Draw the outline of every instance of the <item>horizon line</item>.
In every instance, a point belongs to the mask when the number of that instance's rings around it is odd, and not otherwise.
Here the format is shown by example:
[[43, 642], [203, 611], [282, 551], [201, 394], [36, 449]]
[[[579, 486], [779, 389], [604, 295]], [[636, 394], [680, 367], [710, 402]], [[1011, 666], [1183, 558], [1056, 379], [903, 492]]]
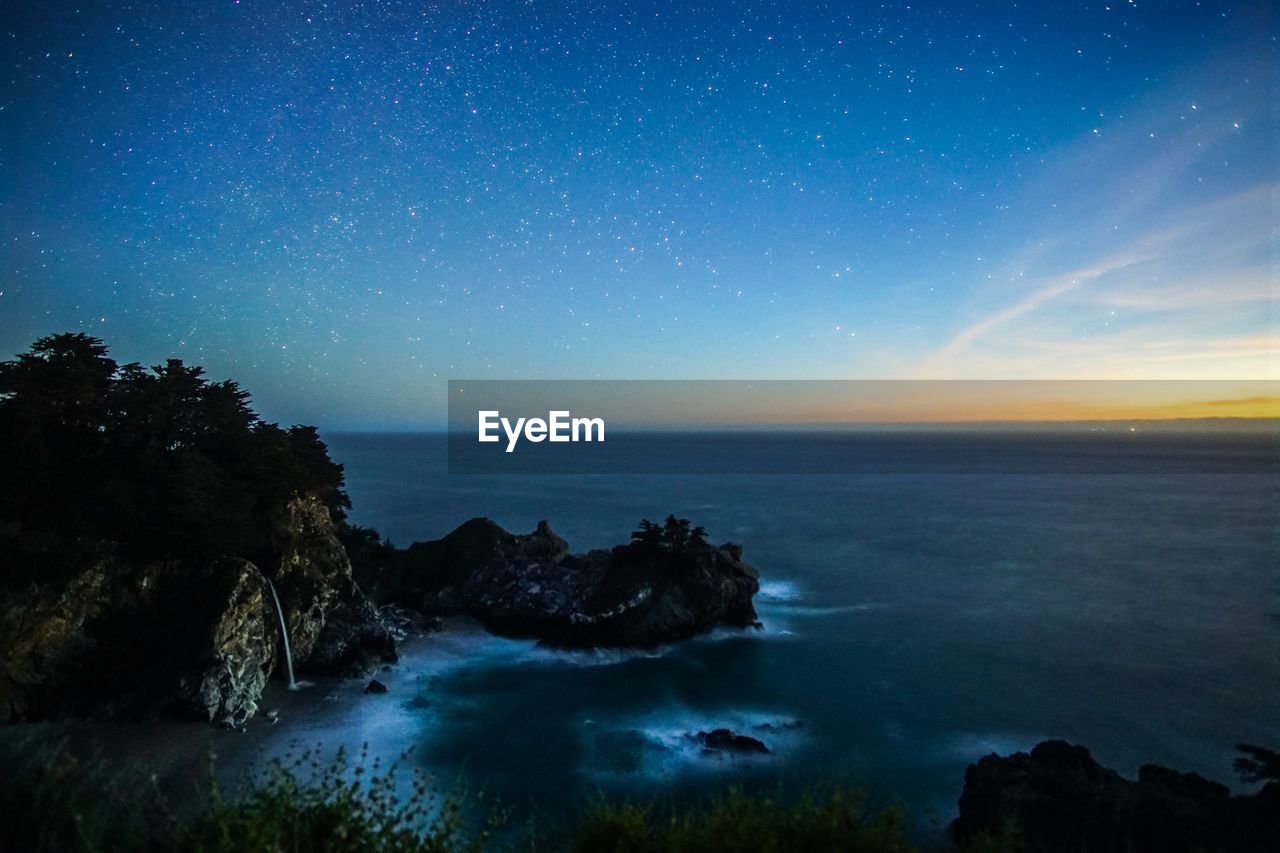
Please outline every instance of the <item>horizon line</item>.
[[[1273, 415], [1235, 416], [1031, 419], [1027, 418], [932, 420], [744, 422], [680, 422], [610, 425], [612, 430], [633, 433], [680, 430], [693, 431], [752, 431], [859, 428], [918, 428], [922, 427], [951, 428], [998, 426], [1048, 427], [1053, 426], [1101, 426], [1164, 425], [1261, 426], [1272, 423], [1280, 428], [1280, 416]], [[420, 434], [424, 433], [457, 434], [472, 434], [474, 428], [451, 429], [447, 424], [415, 427], [350, 427], [320, 428], [322, 432], [361, 434]]]

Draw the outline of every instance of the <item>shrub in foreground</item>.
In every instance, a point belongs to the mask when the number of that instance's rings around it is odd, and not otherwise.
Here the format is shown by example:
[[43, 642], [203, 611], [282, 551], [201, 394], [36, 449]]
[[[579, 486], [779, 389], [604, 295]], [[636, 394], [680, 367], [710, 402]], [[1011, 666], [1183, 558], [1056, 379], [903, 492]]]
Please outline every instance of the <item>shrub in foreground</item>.
[[730, 851], [785, 852], [807, 850], [840, 853], [903, 853], [914, 849], [907, 840], [903, 810], [892, 806], [873, 816], [865, 815], [862, 796], [856, 789], [836, 787], [819, 798], [808, 794], [792, 805], [767, 796], [752, 796], [732, 787], [703, 806], [689, 809], [663, 809], [633, 804], [615, 804], [601, 799], [589, 812], [568, 847], [575, 853], [723, 853]]
[[[322, 760], [314, 750], [271, 763], [265, 772], [230, 790], [211, 780], [199, 787], [195, 803], [167, 803], [154, 780], [139, 772], [110, 772], [103, 762], [81, 760], [61, 744], [27, 738], [1, 738], [0, 753], [8, 772], [0, 779], [0, 827], [4, 827], [3, 847], [32, 853], [82, 851], [229, 853], [253, 850], [298, 853], [470, 853], [485, 850], [567, 850], [579, 853], [723, 853], [734, 851], [830, 851], [834, 853], [902, 853], [911, 849], [901, 808], [892, 807], [869, 816], [857, 789], [836, 786], [798, 800], [748, 794], [734, 787], [697, 805], [648, 806], [598, 799], [580, 820], [555, 834], [504, 832], [505, 814], [478, 798], [469, 801], [461, 786], [440, 793], [419, 770], [406, 778], [400, 760], [385, 768], [363, 754], [353, 766], [340, 751], [333, 760]], [[982, 850], [1008, 850], [1012, 846], [996, 844]]]
[[[364, 760], [352, 770], [341, 751], [333, 762], [323, 765], [304, 754], [290, 763], [274, 762], [262, 780], [237, 797], [226, 797], [217, 785], [213, 786], [206, 811], [174, 834], [175, 847], [194, 853], [230, 853], [247, 850], [282, 851], [310, 851], [394, 853], [458, 853], [484, 850], [502, 819], [496, 810], [484, 824], [474, 827], [463, 813], [464, 794], [460, 788], [440, 795], [417, 769], [405, 790], [399, 784], [397, 763], [383, 772], [376, 761], [367, 769]], [[308, 764], [320, 774], [315, 778], [303, 782], [301, 770]]]

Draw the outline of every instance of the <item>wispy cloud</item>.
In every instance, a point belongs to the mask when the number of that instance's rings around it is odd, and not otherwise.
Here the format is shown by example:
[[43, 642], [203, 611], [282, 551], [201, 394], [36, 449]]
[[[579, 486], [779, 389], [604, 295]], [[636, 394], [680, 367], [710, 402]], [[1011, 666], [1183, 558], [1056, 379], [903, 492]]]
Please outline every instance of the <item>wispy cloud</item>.
[[1010, 202], [1011, 209], [1025, 212], [992, 238], [986, 254], [994, 263], [995, 275], [978, 274], [941, 345], [907, 372], [916, 376], [1076, 376], [1120, 370], [1131, 376], [1180, 370], [1190, 373], [1268, 375], [1276, 365], [1274, 308], [1280, 295], [1274, 271], [1275, 204], [1280, 195], [1280, 180], [1269, 137], [1272, 70], [1264, 50], [1226, 52], [1155, 92], [1123, 116], [1101, 117], [1096, 131], [1045, 156]]
[[[1165, 362], [1254, 357], [1253, 368], [1265, 363], [1274, 341], [1243, 347], [1235, 346], [1241, 327], [1267, 322], [1278, 294], [1269, 251], [1272, 234], [1271, 201], [1280, 185], [1272, 182], [1155, 217], [1134, 237], [1103, 252], [1100, 238], [1083, 242], [1076, 253], [1084, 256], [1095, 250], [1101, 259], [1055, 272], [1022, 269], [1010, 277], [1025, 294], [970, 321], [956, 332], [932, 355], [922, 360], [913, 372], [916, 376], [954, 375], [964, 359], [972, 369], [981, 365], [973, 350], [997, 350], [1007, 365], [1021, 362], [1030, 370], [1044, 369], [1029, 356], [1055, 342], [1077, 355], [1099, 355], [1108, 351], [1112, 360], [1132, 364], [1139, 361]], [[1146, 351], [1142, 327], [1175, 341], [1179, 352], [1158, 354]], [[1111, 319], [1124, 325], [1123, 339], [1108, 334]], [[1009, 351], [1015, 343], [1023, 347], [1021, 354]], [[1025, 248], [1016, 253], [1026, 259]]]
[[1086, 283], [1116, 270], [1123, 269], [1152, 259], [1154, 255], [1147, 254], [1128, 257], [1120, 256], [1106, 260], [1092, 267], [1079, 269], [1057, 277], [1019, 302], [981, 319], [960, 331], [940, 350], [934, 355], [930, 362], [945, 362], [955, 357], [958, 353], [1003, 325], [1024, 315], [1031, 313], [1046, 303]]

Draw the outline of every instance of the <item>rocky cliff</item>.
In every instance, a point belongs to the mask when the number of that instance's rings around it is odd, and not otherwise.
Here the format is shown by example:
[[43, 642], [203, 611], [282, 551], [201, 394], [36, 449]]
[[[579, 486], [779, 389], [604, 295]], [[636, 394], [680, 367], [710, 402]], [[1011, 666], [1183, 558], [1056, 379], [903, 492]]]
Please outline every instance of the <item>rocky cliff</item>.
[[63, 580], [9, 590], [0, 601], [0, 717], [14, 722], [70, 715], [150, 715], [167, 708], [223, 725], [240, 726], [255, 714], [269, 676], [284, 673], [283, 646], [271, 588], [279, 595], [297, 674], [355, 676], [397, 658], [397, 643], [427, 616], [466, 614], [498, 633], [537, 638], [562, 647], [650, 646], [684, 639], [720, 626], [757, 626], [752, 598], [759, 588], [757, 571], [741, 560], [741, 549], [732, 543], [714, 547], [686, 529], [678, 539], [643, 541], [577, 555], [544, 521], [530, 535], [512, 535], [487, 519], [472, 519], [442, 539], [382, 551], [382, 563], [368, 579], [383, 606], [364, 594], [328, 509], [320, 500], [296, 497], [271, 518], [272, 546], [253, 560], [237, 557], [141, 562], [102, 560]]
[[741, 548], [731, 543], [716, 547], [696, 539], [679, 543], [641, 542], [577, 554], [543, 521], [531, 534], [513, 535], [486, 518], [470, 520], [440, 540], [416, 543], [394, 556], [376, 579], [379, 597], [438, 615], [464, 614], [474, 617], [495, 633], [535, 638], [562, 647], [649, 646], [685, 639], [719, 626], [744, 627], [759, 625], [751, 599], [759, 589], [758, 572], [741, 560]]
[[273, 521], [277, 542], [258, 563], [236, 557], [137, 564], [103, 560], [61, 584], [36, 585], [8, 593], [0, 606], [0, 717], [13, 721], [77, 714], [152, 713], [165, 706], [220, 724], [239, 725], [253, 715], [270, 673], [284, 670], [278, 620], [267, 585], [268, 577], [279, 592], [298, 672], [355, 675], [396, 656], [396, 640], [404, 634], [387, 622], [352, 580], [351, 566], [325, 506], [315, 499], [294, 498]]

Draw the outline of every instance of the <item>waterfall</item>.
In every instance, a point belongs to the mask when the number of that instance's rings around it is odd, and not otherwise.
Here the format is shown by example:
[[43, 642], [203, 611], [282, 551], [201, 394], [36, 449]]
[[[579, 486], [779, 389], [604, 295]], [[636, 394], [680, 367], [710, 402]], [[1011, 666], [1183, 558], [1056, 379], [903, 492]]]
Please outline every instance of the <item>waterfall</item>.
[[288, 674], [289, 690], [295, 690], [299, 687], [295, 677], [288, 633], [283, 610], [276, 590], [271, 579], [265, 578], [273, 599], [278, 619]]

